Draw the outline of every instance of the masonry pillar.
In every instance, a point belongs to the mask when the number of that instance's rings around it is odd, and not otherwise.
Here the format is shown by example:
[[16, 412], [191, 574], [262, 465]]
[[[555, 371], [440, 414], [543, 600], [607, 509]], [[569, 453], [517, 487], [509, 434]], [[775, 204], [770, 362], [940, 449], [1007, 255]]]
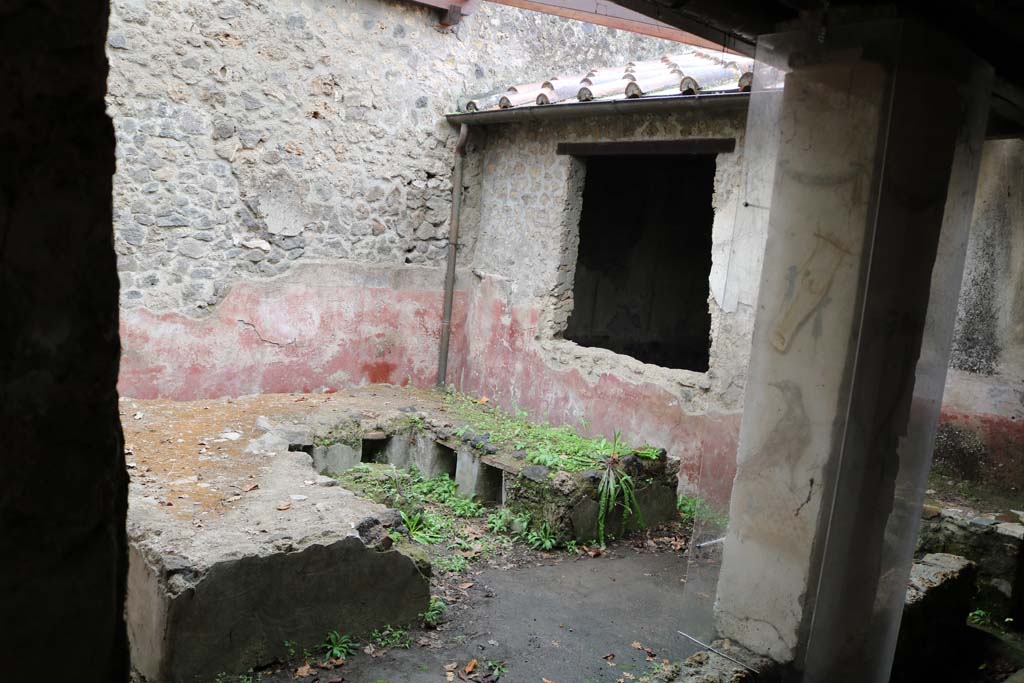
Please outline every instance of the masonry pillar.
[[118, 364], [118, 282], [113, 242], [111, 202], [115, 147], [111, 120], [105, 115], [107, 0], [77, 0], [73, 2], [0, 2], [0, 309], [0, 419], [3, 441], [0, 471], [0, 678], [6, 681], [68, 679], [103, 682], [128, 680], [128, 659], [123, 613], [127, 559], [125, 533], [127, 487], [116, 391]]
[[728, 531], [716, 601], [716, 625], [720, 634], [788, 665], [798, 680], [835, 683], [887, 681], [913, 549], [943, 385], [990, 88], [991, 71], [949, 41], [905, 21], [831, 29], [827, 37], [793, 34], [765, 37], [759, 58], [784, 77], [784, 90], [776, 92], [779, 137], [767, 239]]

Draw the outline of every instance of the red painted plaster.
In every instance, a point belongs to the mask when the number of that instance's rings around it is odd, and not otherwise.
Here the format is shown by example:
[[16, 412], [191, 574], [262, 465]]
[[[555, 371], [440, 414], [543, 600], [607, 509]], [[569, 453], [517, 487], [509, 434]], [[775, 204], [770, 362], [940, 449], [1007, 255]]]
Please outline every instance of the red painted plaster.
[[610, 435], [617, 430], [634, 443], [645, 441], [664, 448], [681, 461], [681, 479], [688, 488], [710, 499], [723, 502], [728, 500], [735, 471], [735, 453], [740, 420], [740, 414], [687, 414], [673, 394], [654, 384], [631, 382], [606, 373], [592, 380], [575, 369], [554, 368], [544, 360], [536, 340], [540, 309], [527, 306], [509, 307], [486, 278], [471, 298], [467, 320], [466, 356], [453, 369], [462, 390], [488, 396], [507, 409], [525, 409], [536, 419], [582, 426], [581, 416], [588, 421], [584, 428], [591, 433]]
[[987, 482], [999, 488], [1010, 491], [1024, 491], [1024, 421], [1016, 417], [981, 413], [970, 413], [944, 406], [941, 412], [940, 423], [949, 425], [974, 433], [986, 447], [986, 461], [982, 476]]
[[[140, 398], [169, 398], [181, 400], [273, 392], [307, 392], [375, 382], [432, 386], [435, 380], [442, 292], [430, 290], [322, 286], [314, 282], [238, 282], [220, 304], [204, 318], [192, 318], [173, 313], [155, 314], [142, 309], [126, 309], [121, 314], [122, 359], [119, 389], [122, 395]], [[462, 340], [465, 317], [465, 295], [456, 293], [451, 352], [454, 358], [463, 354]]]

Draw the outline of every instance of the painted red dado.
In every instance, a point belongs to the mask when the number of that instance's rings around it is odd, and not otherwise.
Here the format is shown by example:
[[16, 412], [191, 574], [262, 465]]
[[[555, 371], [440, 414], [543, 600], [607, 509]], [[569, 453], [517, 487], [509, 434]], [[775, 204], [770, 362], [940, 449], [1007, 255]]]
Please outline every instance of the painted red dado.
[[545, 362], [535, 340], [540, 310], [532, 306], [508, 306], [505, 299], [486, 278], [472, 294], [466, 321], [466, 354], [455, 362], [452, 371], [462, 391], [487, 396], [506, 409], [524, 409], [535, 419], [546, 420], [554, 424], [572, 424], [592, 434], [610, 435], [619, 430], [629, 441], [645, 441], [665, 448], [681, 461], [681, 480], [683, 488], [714, 501], [727, 502], [735, 472], [735, 455], [741, 415], [737, 414], [686, 414], [675, 396], [655, 384], [630, 382], [607, 373], [591, 380], [575, 369], [557, 369]]
[[[119, 390], [123, 396], [142, 398], [162, 397], [181, 400], [279, 392], [308, 392], [371, 383], [430, 386], [435, 382], [442, 299], [440, 286], [409, 287], [420, 282], [387, 282], [389, 276], [371, 273], [360, 279], [375, 286], [358, 285], [360, 277], [332, 278], [322, 269], [284, 280], [239, 281], [207, 316], [194, 318], [174, 313], [157, 314], [138, 308], [121, 311], [122, 357]], [[465, 295], [457, 291], [453, 319], [452, 356], [463, 355]]]
[[976, 436], [985, 449], [985, 463], [981, 470], [982, 481], [999, 489], [1024, 494], [1024, 421], [1017, 415], [1010, 416], [981, 413], [970, 413], [947, 406], [943, 406], [939, 424], [957, 428], [971, 433]]

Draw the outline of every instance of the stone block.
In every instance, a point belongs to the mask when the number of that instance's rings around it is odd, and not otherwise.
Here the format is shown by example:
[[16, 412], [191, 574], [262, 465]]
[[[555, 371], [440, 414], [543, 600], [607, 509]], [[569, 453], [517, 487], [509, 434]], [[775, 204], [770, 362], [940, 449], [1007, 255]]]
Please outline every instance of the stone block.
[[361, 452], [346, 444], [337, 443], [329, 446], [317, 446], [313, 448], [313, 464], [316, 471], [321, 474], [337, 474], [350, 469], [361, 462]]
[[504, 470], [482, 461], [478, 452], [469, 446], [457, 450], [457, 466], [455, 479], [460, 495], [467, 497], [471, 497], [478, 502], [488, 504], [503, 504], [505, 496], [504, 477]]
[[918, 540], [917, 552], [919, 556], [929, 553], [952, 553], [966, 558], [977, 564], [978, 578], [977, 607], [989, 610], [999, 618], [1010, 616], [1020, 618], [1024, 609], [1024, 526], [1016, 523], [1001, 523], [960, 510], [944, 509], [940, 516], [923, 520]]
[[341, 487], [305, 483], [315, 476], [306, 453], [284, 452], [273, 457], [257, 476], [259, 485], [231, 503], [223, 514], [203, 516], [201, 525], [194, 524], [192, 514], [181, 516], [175, 507], [160, 505], [133, 482], [128, 533], [130, 546], [127, 618], [134, 666], [146, 682], [207, 683], [222, 673], [231, 675], [287, 658], [284, 642], [289, 639], [302, 647], [314, 647], [330, 629], [359, 636], [383, 625], [412, 623], [430, 600], [428, 582], [412, 558], [391, 549], [384, 528], [395, 521], [387, 508], [356, 496]]
[[412, 461], [411, 454], [414, 447], [414, 439], [409, 436], [401, 434], [396, 434], [389, 438], [386, 445], [383, 450], [382, 456], [384, 461], [398, 468], [407, 469]]
[[[650, 526], [673, 519], [678, 515], [675, 490], [668, 486], [660, 484], [654, 484], [635, 491], [644, 524]], [[598, 526], [599, 502], [589, 497], [583, 497], [571, 511], [572, 536], [579, 542], [589, 542], [598, 538]], [[618, 537], [629, 531], [639, 528], [639, 520], [634, 516], [624, 518], [621, 506], [617, 506], [614, 510], [606, 516], [605, 531], [607, 537]]]
[[481, 466], [479, 456], [468, 447], [462, 447], [457, 452], [457, 464], [455, 478], [459, 494], [468, 498], [476, 495]]
[[454, 479], [457, 471], [457, 459], [456, 454], [453, 450], [438, 443], [430, 436], [423, 434], [417, 434], [414, 439], [415, 443], [410, 453], [410, 465], [414, 465], [424, 478], [432, 478], [444, 473]]

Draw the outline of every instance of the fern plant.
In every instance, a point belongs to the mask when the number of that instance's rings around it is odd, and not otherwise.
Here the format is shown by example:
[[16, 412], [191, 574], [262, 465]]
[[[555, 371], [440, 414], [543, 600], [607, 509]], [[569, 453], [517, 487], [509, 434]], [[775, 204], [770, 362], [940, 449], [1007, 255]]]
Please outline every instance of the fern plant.
[[624, 519], [635, 514], [638, 526], [645, 526], [635, 494], [635, 485], [632, 477], [623, 471], [620, 464], [619, 452], [622, 447], [620, 432], [616, 431], [611, 446], [611, 453], [604, 459], [602, 476], [598, 486], [599, 509], [598, 514], [598, 540], [602, 547], [605, 545], [605, 530], [607, 517], [614, 509], [617, 504], [622, 506]]
[[539, 526], [528, 531], [526, 535], [526, 541], [532, 548], [540, 550], [552, 550], [557, 544], [557, 538], [555, 534], [551, 529], [549, 523], [545, 521]]
[[343, 658], [347, 658], [356, 652], [358, 644], [348, 635], [340, 635], [338, 631], [332, 630], [326, 634], [325, 641], [320, 645], [320, 649], [324, 652], [324, 660]]
[[505, 508], [502, 508], [497, 511], [488, 515], [486, 525], [489, 530], [495, 533], [502, 534], [508, 533], [511, 527], [512, 521], [512, 515], [510, 511]]
[[435, 596], [431, 596], [428, 609], [418, 615], [426, 628], [436, 628], [442, 621], [447, 610], [447, 604], [441, 599]]
[[400, 511], [401, 516], [411, 538], [415, 541], [425, 545], [432, 545], [442, 542], [447, 536], [444, 526], [435, 516], [427, 512], [420, 512], [409, 514], [404, 511]]

